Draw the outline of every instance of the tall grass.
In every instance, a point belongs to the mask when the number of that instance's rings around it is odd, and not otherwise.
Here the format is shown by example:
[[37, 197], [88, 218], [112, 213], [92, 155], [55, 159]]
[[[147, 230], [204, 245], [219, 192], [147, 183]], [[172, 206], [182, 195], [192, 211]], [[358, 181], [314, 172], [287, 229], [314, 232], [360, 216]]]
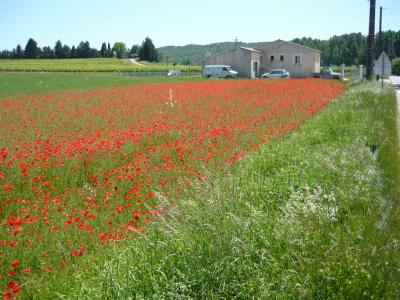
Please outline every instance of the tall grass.
[[[195, 183], [195, 188], [186, 191], [186, 199], [169, 208], [164, 215], [156, 220], [145, 234], [132, 241], [124, 241], [92, 264], [72, 273], [59, 274], [57, 278], [43, 277], [47, 284], [38, 291], [26, 289], [24, 295], [38, 298], [165, 299], [241, 299], [264, 298], [292, 299], [303, 298], [329, 299], [396, 298], [400, 294], [399, 191], [399, 162], [396, 126], [395, 95], [387, 86], [382, 93], [376, 84], [362, 84], [350, 89], [297, 131], [277, 140], [272, 141], [258, 152], [245, 158], [222, 175], [209, 174], [207, 180]], [[167, 204], [172, 200], [159, 198]]]

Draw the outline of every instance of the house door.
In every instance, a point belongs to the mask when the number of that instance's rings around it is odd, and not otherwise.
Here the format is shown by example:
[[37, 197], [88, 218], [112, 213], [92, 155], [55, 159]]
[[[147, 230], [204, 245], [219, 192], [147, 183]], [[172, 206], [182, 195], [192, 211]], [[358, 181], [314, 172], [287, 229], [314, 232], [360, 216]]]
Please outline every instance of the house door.
[[252, 71], [254, 79], [255, 78], [258, 76], [258, 61], [253, 61]]

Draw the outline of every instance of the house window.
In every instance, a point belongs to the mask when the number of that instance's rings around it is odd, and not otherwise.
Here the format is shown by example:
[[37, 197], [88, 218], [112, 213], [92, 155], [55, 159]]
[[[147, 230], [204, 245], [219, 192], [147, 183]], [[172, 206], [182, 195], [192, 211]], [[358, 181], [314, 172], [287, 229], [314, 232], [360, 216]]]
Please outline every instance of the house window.
[[293, 58], [293, 64], [294, 64], [298, 65], [301, 64], [301, 55], [294, 55]]
[[284, 55], [280, 55], [280, 61], [284, 61]]
[[274, 55], [271, 55], [270, 58], [271, 61], [274, 61]]

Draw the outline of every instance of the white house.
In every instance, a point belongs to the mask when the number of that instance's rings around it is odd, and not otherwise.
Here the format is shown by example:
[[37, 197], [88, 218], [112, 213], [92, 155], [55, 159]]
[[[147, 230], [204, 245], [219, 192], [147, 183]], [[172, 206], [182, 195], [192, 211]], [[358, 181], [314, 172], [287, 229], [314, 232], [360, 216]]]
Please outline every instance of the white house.
[[235, 49], [219, 54], [214, 55], [206, 58], [204, 65], [215, 65], [213, 64], [230, 65], [234, 69], [239, 72], [239, 76], [245, 77], [254, 78], [265, 72], [275, 69], [282, 68], [290, 72], [292, 77], [308, 77], [320, 72], [320, 51], [315, 49], [298, 44], [281, 40], [267, 43], [260, 45], [256, 48], [239, 47]]

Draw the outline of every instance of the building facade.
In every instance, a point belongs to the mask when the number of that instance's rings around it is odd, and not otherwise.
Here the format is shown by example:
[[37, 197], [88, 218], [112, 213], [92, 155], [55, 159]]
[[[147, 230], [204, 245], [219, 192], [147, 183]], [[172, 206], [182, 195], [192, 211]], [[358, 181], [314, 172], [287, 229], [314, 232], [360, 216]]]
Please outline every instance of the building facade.
[[251, 48], [241, 47], [220, 54], [214, 55], [210, 57], [205, 60], [205, 65], [230, 65], [233, 69], [239, 73], [239, 76], [244, 77], [255, 78], [260, 71], [260, 63], [261, 59], [262, 51]]
[[204, 65], [215, 65], [213, 64], [229, 65], [238, 72], [241, 77], [255, 78], [259, 76], [263, 73], [268, 72], [274, 69], [284, 69], [291, 73], [291, 77], [310, 77], [315, 73], [320, 73], [320, 51], [301, 45], [295, 43], [278, 40], [277, 41], [266, 43], [254, 48], [240, 47], [224, 53], [214, 55], [206, 59]]

